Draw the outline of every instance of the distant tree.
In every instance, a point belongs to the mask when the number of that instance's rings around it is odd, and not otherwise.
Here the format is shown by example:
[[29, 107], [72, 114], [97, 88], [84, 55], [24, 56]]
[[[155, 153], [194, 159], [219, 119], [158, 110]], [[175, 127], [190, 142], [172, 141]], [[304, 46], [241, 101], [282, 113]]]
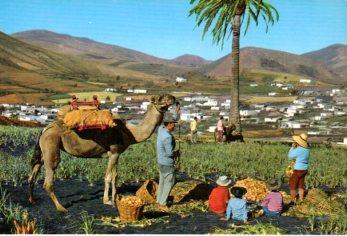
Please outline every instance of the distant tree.
[[117, 82], [118, 81], [120, 80], [120, 76], [118, 74], [116, 77]]
[[260, 0], [190, 0], [190, 4], [195, 4], [190, 10], [190, 15], [196, 14], [197, 27], [204, 23], [203, 38], [208, 31], [213, 23], [214, 25], [212, 30], [213, 42], [217, 44], [221, 43], [221, 47], [223, 47], [225, 37], [229, 38], [232, 32], [233, 34], [232, 44], [231, 81], [231, 103], [232, 101], [229, 117], [229, 126], [234, 125], [237, 132], [241, 135], [241, 124], [239, 110], [239, 56], [240, 52], [239, 47], [241, 23], [244, 22], [240, 20], [246, 16], [246, 27], [244, 33], [245, 35], [252, 19], [258, 26], [258, 19], [260, 15], [266, 24], [266, 32], [268, 29], [268, 25], [271, 24], [278, 20], [279, 16], [276, 9], [266, 1]]
[[107, 96], [105, 99], [106, 102], [110, 102], [111, 98], [110, 100], [110, 96]]

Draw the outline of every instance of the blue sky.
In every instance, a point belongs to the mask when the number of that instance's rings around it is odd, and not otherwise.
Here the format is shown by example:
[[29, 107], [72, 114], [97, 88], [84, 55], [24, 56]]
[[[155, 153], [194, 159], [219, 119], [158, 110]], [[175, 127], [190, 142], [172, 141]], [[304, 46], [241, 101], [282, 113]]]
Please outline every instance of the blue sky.
[[[75, 36], [87, 37], [98, 41], [133, 49], [156, 56], [170, 59], [187, 53], [201, 56], [207, 59], [215, 60], [229, 53], [231, 46], [231, 39], [225, 42], [223, 51], [219, 46], [213, 45], [209, 34], [202, 41], [200, 28], [195, 27], [195, 16], [188, 17], [188, 12], [190, 8], [189, 0], [61, 0], [1, 0], [0, 7], [0, 31], [10, 34], [21, 31], [36, 29], [44, 29], [56, 32], [69, 34]], [[299, 54], [319, 49], [335, 43], [347, 44], [347, 0], [269, 0], [280, 12], [280, 20], [266, 33], [263, 23], [256, 27], [252, 25], [246, 35], [241, 37], [241, 47], [252, 46], [280, 50]]]

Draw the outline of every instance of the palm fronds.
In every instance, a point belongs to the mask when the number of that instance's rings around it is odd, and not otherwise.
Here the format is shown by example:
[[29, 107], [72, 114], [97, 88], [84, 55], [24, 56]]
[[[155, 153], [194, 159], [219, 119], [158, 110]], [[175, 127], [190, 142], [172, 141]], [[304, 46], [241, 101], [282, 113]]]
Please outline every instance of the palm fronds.
[[203, 24], [204, 24], [202, 36], [203, 39], [208, 31], [212, 28], [211, 32], [213, 37], [213, 43], [217, 44], [221, 43], [221, 47], [223, 47], [225, 39], [229, 38], [233, 30], [232, 24], [234, 15], [240, 14], [243, 18], [246, 17], [246, 27], [244, 33], [245, 35], [247, 32], [251, 21], [254, 21], [257, 26], [258, 24], [260, 16], [263, 19], [266, 25], [266, 32], [268, 32], [269, 24], [273, 25], [275, 21], [278, 21], [279, 17], [278, 11], [270, 4], [262, 0], [190, 0], [190, 4], [194, 6], [189, 10], [189, 16], [196, 15], [196, 23], [198, 27]]

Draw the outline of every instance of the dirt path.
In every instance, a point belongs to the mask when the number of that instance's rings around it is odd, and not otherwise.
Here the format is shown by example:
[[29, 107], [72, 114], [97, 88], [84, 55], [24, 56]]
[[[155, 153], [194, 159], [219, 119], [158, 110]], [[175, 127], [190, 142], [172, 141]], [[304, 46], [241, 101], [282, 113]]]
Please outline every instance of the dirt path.
[[[56, 192], [62, 204], [67, 208], [69, 212], [65, 214], [57, 212], [53, 206], [52, 202], [42, 188], [42, 181], [39, 181], [35, 189], [36, 204], [30, 205], [27, 201], [27, 184], [23, 184], [23, 186], [17, 187], [6, 185], [1, 187], [8, 191], [12, 201], [28, 209], [30, 216], [36, 218], [43, 228], [43, 233], [58, 233], [62, 234], [79, 233], [84, 233], [80, 228], [81, 222], [81, 213], [85, 211], [99, 219], [103, 216], [112, 217], [117, 217], [118, 213], [115, 207], [102, 204], [103, 186], [103, 182], [90, 187], [86, 181], [74, 180], [67, 180], [63, 181], [55, 180], [55, 186]], [[227, 228], [229, 223], [218, 219], [221, 218], [213, 213], [197, 211], [188, 216], [183, 216], [171, 213], [148, 212], [144, 214], [146, 218], [152, 218], [165, 217], [166, 223], [155, 223], [146, 227], [131, 227], [117, 228], [98, 224], [95, 228], [97, 233], [134, 233], [138, 234], [155, 233], [202, 234], [210, 233], [212, 227], [217, 227], [223, 229]], [[300, 227], [307, 225], [306, 221], [298, 218], [281, 216], [277, 219], [258, 218], [260, 222], [269, 222], [283, 229], [290, 234], [296, 234], [300, 233]], [[118, 189], [120, 193], [131, 192], [135, 190], [136, 186]], [[10, 233], [7, 228], [1, 230], [8, 231], [3, 233]], [[250, 224], [255, 224], [256, 220], [252, 220]]]

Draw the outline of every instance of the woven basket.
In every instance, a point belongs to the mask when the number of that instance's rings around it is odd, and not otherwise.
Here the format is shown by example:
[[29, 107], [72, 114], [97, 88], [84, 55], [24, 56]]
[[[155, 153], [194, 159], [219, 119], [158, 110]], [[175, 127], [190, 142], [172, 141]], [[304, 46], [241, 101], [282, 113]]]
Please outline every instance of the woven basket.
[[145, 204], [151, 204], [156, 202], [156, 192], [158, 188], [158, 184], [153, 180], [146, 180], [144, 183], [136, 193], [136, 196], [140, 198]]
[[120, 196], [119, 195], [116, 199], [116, 203], [121, 221], [124, 222], [129, 222], [138, 220], [142, 215], [143, 211], [143, 208], [144, 204], [143, 204], [140, 206], [135, 206], [131, 205], [123, 204], [121, 200], [122, 197]]

